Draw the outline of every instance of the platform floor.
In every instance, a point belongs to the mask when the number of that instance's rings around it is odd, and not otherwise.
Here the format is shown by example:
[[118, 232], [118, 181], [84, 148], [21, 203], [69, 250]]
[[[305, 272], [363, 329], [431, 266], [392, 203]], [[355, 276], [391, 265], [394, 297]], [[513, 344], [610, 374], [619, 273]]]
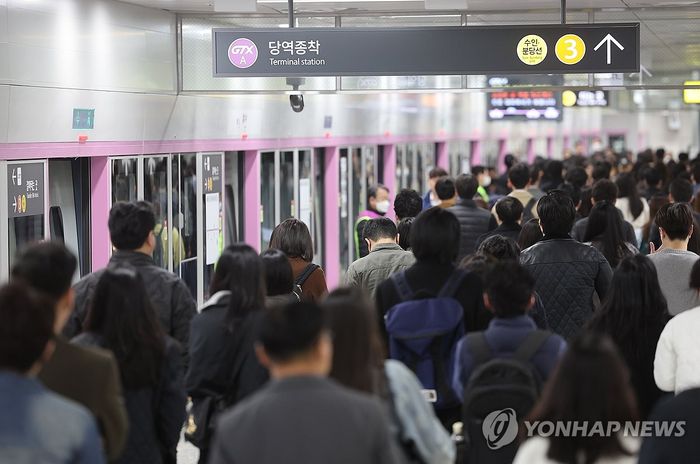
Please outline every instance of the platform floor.
[[184, 427], [181, 435], [180, 442], [177, 449], [177, 464], [197, 464], [199, 456], [199, 450], [191, 444], [184, 440]]

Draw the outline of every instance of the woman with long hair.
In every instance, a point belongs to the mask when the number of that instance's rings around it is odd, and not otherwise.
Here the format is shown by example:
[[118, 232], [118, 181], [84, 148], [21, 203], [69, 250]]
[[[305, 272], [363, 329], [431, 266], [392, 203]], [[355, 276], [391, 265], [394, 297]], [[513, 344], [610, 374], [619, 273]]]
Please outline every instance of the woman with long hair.
[[186, 397], [182, 382], [181, 354], [176, 341], [167, 336], [150, 301], [143, 279], [134, 266], [125, 263], [106, 267], [97, 284], [82, 334], [73, 339], [73, 343], [100, 347], [112, 351], [118, 363], [129, 420], [129, 432], [125, 448], [121, 456], [114, 462], [122, 464], [174, 464], [176, 449], [185, 415]]
[[632, 244], [625, 241], [622, 229], [622, 220], [617, 209], [613, 203], [603, 200], [594, 205], [589, 216], [585, 233], [583, 238], [583, 242], [596, 248], [603, 253], [612, 268], [615, 268], [621, 260], [638, 252], [637, 248]]
[[646, 418], [663, 393], [656, 385], [653, 374], [653, 364], [658, 340], [669, 318], [667, 303], [659, 284], [657, 272], [651, 260], [641, 255], [635, 255], [622, 261], [615, 272], [608, 292], [602, 304], [602, 309], [589, 321], [587, 328], [608, 334], [617, 345], [630, 370], [632, 383], [637, 395], [641, 417]]
[[299, 301], [298, 295], [294, 292], [295, 288], [292, 268], [290, 262], [281, 250], [273, 249], [269, 249], [261, 253], [267, 296], [267, 306], [282, 305]]
[[555, 428], [560, 423], [567, 425], [576, 420], [576, 427], [586, 423], [587, 432], [574, 435], [552, 433], [549, 437], [535, 436], [527, 439], [520, 447], [512, 464], [545, 464], [568, 463], [603, 464], [636, 464], [639, 445], [638, 438], [623, 435], [623, 431], [611, 434], [590, 432], [596, 423], [601, 423], [604, 431], [610, 430], [615, 422], [623, 427], [626, 421], [636, 421], [638, 417], [634, 392], [630, 384], [629, 374], [623, 359], [613, 341], [606, 335], [595, 332], [583, 332], [577, 336], [564, 354], [546, 384], [541, 398], [525, 420], [532, 424], [536, 421], [552, 423]]
[[528, 248], [538, 242], [543, 238], [543, 234], [539, 224], [539, 219], [535, 218], [532, 218], [523, 225], [520, 233], [518, 239], [518, 244], [521, 250]]
[[618, 198], [615, 206], [622, 212], [624, 220], [632, 224], [639, 239], [641, 239], [641, 232], [643, 227], [650, 219], [650, 209], [648, 204], [641, 196], [636, 184], [634, 177], [628, 173], [623, 173], [618, 176], [615, 181], [619, 191]]
[[643, 245], [647, 245], [649, 241], [652, 226], [654, 223], [654, 219], [659, 209], [664, 205], [670, 203], [670, 201], [667, 195], [660, 193], [655, 193], [651, 198], [649, 203], [650, 211], [650, 216], [648, 222], [643, 226], [642, 231], [642, 235]]
[[581, 202], [577, 210], [578, 215], [581, 218], [586, 218], [590, 213], [592, 206], [592, 185], [586, 185], [581, 190]]
[[[190, 323], [190, 365], [185, 381], [186, 390], [192, 398], [195, 411], [204, 406], [210, 398], [230, 394], [230, 398], [225, 398], [225, 406], [230, 407], [257, 390], [269, 379], [268, 370], [259, 364], [253, 349], [254, 340], [248, 335], [254, 332], [264, 310], [266, 294], [262, 260], [254, 249], [244, 243], [235, 243], [224, 250], [219, 259], [209, 290], [210, 298]], [[200, 448], [200, 463], [206, 463], [209, 447], [206, 442]], [[236, 378], [232, 380], [232, 371], [237, 364], [241, 366]]]
[[302, 299], [310, 301], [319, 301], [328, 291], [324, 273], [320, 266], [313, 264], [314, 249], [311, 235], [305, 223], [295, 218], [288, 218], [274, 228], [270, 238], [269, 248], [281, 250], [288, 258], [292, 267], [295, 284], [300, 286], [302, 293]]
[[410, 237], [410, 233], [413, 222], [415, 218], [411, 217], [402, 219], [397, 226], [397, 230], [399, 241], [398, 243], [400, 247], [406, 251], [411, 251]]
[[421, 393], [422, 386], [413, 373], [403, 364], [397, 361], [385, 360], [378, 324], [379, 317], [373, 305], [363, 291], [353, 286], [334, 290], [323, 303], [334, 337], [333, 363], [330, 377], [347, 387], [380, 397], [386, 401], [394, 427], [394, 434], [407, 459], [414, 463], [414, 459], [427, 464], [452, 464], [455, 458], [455, 449], [446, 431], [442, 426], [430, 404], [426, 402]]

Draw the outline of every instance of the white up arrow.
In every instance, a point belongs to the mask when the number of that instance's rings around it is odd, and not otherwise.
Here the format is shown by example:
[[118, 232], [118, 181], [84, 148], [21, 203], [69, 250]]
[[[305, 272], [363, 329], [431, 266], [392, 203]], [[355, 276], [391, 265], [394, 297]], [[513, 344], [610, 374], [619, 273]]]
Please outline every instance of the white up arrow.
[[615, 44], [620, 50], [624, 50], [624, 48], [611, 34], [607, 34], [605, 38], [594, 48], [594, 51], [597, 51], [602, 45], [607, 43], [607, 64], [610, 65], [611, 63], [611, 42], [615, 43]]

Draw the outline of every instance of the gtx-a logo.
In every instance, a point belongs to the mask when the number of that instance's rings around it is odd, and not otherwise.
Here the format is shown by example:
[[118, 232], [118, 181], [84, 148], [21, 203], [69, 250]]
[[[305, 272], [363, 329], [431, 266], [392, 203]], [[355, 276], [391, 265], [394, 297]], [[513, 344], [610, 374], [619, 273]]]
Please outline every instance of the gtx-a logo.
[[231, 63], [238, 68], [244, 69], [252, 66], [257, 61], [259, 53], [256, 44], [249, 39], [245, 38], [239, 38], [231, 43], [228, 50], [228, 56]]

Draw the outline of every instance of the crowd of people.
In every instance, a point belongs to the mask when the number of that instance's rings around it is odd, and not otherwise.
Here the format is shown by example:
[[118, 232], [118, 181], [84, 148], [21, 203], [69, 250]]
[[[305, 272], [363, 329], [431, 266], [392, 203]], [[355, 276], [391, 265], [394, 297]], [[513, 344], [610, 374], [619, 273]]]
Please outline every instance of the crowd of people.
[[[323, 270], [314, 260], [312, 239], [305, 222], [289, 218], [276, 227], [263, 254], [240, 242], [226, 247], [218, 259], [203, 306], [198, 309], [187, 287], [179, 278], [154, 264], [156, 219], [152, 205], [144, 202], [117, 202], [110, 211], [108, 227], [114, 250], [109, 264], [71, 285], [77, 259], [62, 245], [48, 242], [29, 245], [15, 260], [10, 282], [0, 288], [0, 406], [4, 412], [0, 427], [0, 462], [175, 464], [180, 433], [200, 450], [199, 462], [216, 464], [317, 463], [513, 463], [641, 463], [690, 462], [700, 433], [700, 241], [699, 213], [700, 161], [682, 153], [674, 161], [663, 149], [631, 155], [598, 154], [524, 163], [508, 154], [501, 177], [481, 165], [453, 178], [441, 167], [430, 171], [428, 193], [403, 188], [393, 199], [394, 218], [386, 217], [393, 197], [384, 185], [369, 188], [367, 206], [354, 223], [357, 260], [348, 267], [343, 284], [329, 292]], [[526, 434], [523, 423], [601, 422], [608, 433], [580, 436]], [[624, 434], [609, 424], [639, 421], [684, 421], [682, 436]]]

